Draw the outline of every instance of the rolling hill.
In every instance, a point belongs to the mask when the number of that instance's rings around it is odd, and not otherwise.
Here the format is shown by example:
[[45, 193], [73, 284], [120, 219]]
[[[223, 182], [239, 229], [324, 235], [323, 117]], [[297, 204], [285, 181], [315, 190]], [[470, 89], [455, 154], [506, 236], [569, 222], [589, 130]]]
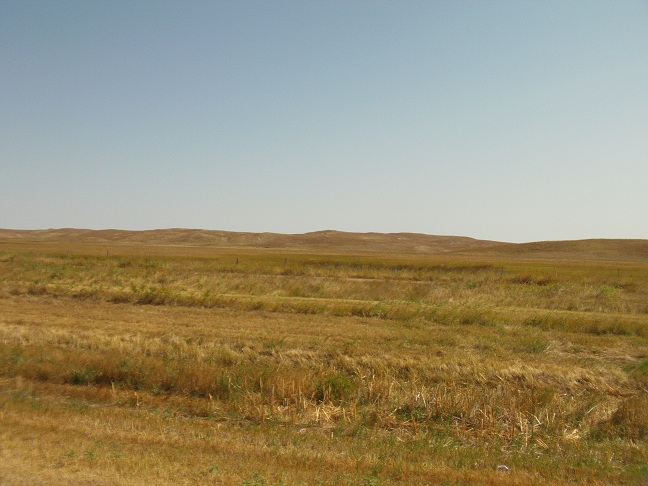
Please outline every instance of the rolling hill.
[[173, 246], [192, 246], [222, 248], [260, 248], [341, 252], [388, 252], [395, 253], [444, 254], [454, 253], [458, 255], [528, 259], [588, 260], [607, 261], [648, 261], [648, 239], [598, 239], [559, 241], [545, 241], [519, 244], [482, 240], [459, 236], [440, 236], [412, 233], [359, 233], [328, 230], [299, 234], [259, 233], [177, 228], [137, 231], [117, 230], [113, 229], [97, 230], [63, 228], [65, 229], [25, 230], [0, 229], [0, 241], [11, 242], [41, 242]]
[[256, 233], [190, 229], [167, 229], [138, 231], [67, 229], [29, 230], [14, 230], [0, 229], [0, 241], [28, 241], [127, 244], [196, 246], [205, 246], [227, 248], [261, 248], [339, 251], [403, 252], [412, 253], [442, 253], [451, 251], [475, 249], [490, 246], [497, 243], [465, 237], [445, 236], [437, 236], [409, 233], [384, 234], [380, 233], [352, 233], [336, 231], [322, 231], [300, 234]]
[[485, 256], [500, 256], [510, 258], [554, 260], [582, 260], [605, 261], [623, 261], [634, 262], [641, 261], [648, 262], [648, 240], [644, 239], [587, 239], [583, 240], [545, 241], [515, 244], [494, 245], [480, 249], [476, 253]]

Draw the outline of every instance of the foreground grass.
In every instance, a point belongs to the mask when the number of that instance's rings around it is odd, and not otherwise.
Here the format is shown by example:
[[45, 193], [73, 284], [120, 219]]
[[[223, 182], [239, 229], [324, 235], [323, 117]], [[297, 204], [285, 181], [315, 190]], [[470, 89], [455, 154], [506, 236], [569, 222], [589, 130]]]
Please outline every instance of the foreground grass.
[[155, 248], [136, 256], [130, 248], [56, 250], [15, 245], [0, 254], [0, 424], [3, 484], [483, 484], [544, 484], [549, 483], [640, 484], [647, 480], [648, 394], [648, 273], [642, 264], [601, 263], [427, 260], [420, 257], [362, 256], [264, 253], [185, 255]]

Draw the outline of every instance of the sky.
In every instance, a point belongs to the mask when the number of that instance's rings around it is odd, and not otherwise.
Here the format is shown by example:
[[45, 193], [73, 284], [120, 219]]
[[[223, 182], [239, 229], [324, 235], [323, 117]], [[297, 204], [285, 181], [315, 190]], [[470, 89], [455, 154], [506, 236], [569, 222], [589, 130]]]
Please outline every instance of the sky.
[[258, 232], [301, 233], [328, 229], [359, 232], [411, 232], [516, 242], [594, 238], [648, 238], [648, 1], [548, 0], [365, 0], [55, 1], [1, 0], [0, 5], [0, 227], [18, 229], [74, 228], [121, 229], [194, 228]]

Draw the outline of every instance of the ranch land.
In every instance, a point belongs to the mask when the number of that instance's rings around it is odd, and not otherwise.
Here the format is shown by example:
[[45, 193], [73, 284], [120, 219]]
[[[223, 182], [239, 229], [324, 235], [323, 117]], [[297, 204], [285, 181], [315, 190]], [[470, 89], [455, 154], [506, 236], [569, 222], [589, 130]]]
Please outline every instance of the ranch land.
[[385, 248], [307, 246], [208, 245], [192, 242], [48, 239], [0, 237], [0, 483], [8, 485], [170, 485], [193, 484], [236, 485], [542, 485], [547, 484], [648, 485], [648, 249], [646, 241], [574, 242], [520, 246], [473, 245], [445, 251], [391, 251]]

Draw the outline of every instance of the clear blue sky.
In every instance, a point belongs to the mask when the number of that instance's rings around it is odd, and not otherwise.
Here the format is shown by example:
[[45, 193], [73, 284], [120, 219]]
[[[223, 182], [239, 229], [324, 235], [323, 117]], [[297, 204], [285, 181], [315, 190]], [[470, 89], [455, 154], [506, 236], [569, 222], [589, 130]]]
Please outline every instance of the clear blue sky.
[[594, 238], [648, 238], [648, 1], [521, 1], [332, 1], [0, 1], [0, 227], [32, 229], [67, 227], [139, 229], [178, 227], [292, 233], [329, 229], [348, 231], [415, 232], [510, 241]]

